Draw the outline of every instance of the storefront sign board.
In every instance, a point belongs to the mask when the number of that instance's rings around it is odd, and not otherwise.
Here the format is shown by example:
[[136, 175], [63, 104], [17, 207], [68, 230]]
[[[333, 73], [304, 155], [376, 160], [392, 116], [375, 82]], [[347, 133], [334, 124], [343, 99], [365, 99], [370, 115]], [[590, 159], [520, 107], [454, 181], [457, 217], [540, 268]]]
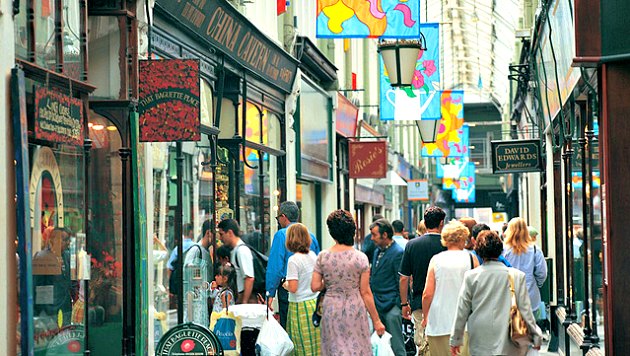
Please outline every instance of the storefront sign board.
[[83, 116], [83, 104], [81, 100], [59, 92], [53, 91], [45, 87], [41, 87], [36, 90], [35, 97], [35, 137], [38, 139], [60, 143], [65, 143], [78, 146], [82, 146], [84, 137]]
[[428, 201], [429, 197], [428, 180], [411, 180], [407, 182], [408, 186], [407, 193], [409, 201]]
[[349, 178], [382, 178], [386, 177], [387, 171], [387, 141], [371, 141], [367, 142], [349, 142]]
[[172, 356], [177, 355], [182, 356], [191, 355], [207, 356], [224, 354], [219, 341], [215, 335], [209, 330], [203, 326], [191, 323], [188, 323], [176, 326], [168, 331], [161, 339], [155, 352], [156, 356]]
[[492, 151], [493, 173], [507, 173], [530, 172], [538, 172], [542, 170], [542, 164], [540, 142], [539, 140], [514, 140], [512, 141], [491, 141]]
[[200, 141], [200, 93], [199, 60], [189, 59], [184, 60], [178, 59], [169, 59], [165, 60], [140, 60], [139, 87], [139, 98], [138, 102], [139, 114], [140, 141], [147, 142]]
[[350, 102], [345, 96], [340, 93], [337, 94], [338, 99], [337, 101], [338, 103], [336, 111], [336, 132], [341, 135], [345, 137], [351, 137], [355, 136], [357, 127], [358, 109], [355, 105]]
[[297, 73], [298, 61], [265, 35], [254, 25], [231, 5], [224, 0], [203, 1], [195, 0], [182, 0], [178, 1], [166, 0], [158, 0], [157, 5], [168, 15], [174, 18], [190, 31], [220, 50], [233, 60], [257, 74], [271, 84], [287, 93], [291, 92], [294, 80]]

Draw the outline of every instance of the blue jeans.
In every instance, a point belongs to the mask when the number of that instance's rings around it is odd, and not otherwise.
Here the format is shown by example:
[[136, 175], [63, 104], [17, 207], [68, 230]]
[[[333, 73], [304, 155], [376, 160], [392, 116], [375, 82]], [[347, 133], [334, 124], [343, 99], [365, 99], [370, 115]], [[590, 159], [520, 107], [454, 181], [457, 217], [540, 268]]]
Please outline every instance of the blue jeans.
[[404, 342], [402, 331], [402, 315], [400, 306], [396, 305], [388, 311], [384, 313], [377, 310], [381, 321], [384, 325], [386, 329], [386, 331], [392, 335], [391, 346], [393, 351], [396, 356], [405, 356], [406, 352]]

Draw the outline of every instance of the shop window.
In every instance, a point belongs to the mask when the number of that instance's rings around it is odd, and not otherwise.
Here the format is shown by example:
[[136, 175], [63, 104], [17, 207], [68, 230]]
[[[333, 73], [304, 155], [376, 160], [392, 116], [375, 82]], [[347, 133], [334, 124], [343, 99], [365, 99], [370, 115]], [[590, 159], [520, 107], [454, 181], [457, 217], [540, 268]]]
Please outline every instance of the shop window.
[[90, 82], [99, 83], [93, 95], [97, 98], [118, 98], [120, 93], [121, 83], [119, 64], [119, 58], [110, 54], [117, 53], [120, 47], [120, 32], [117, 18], [112, 16], [89, 16], [89, 44]]
[[90, 284], [90, 324], [90, 333], [100, 336], [89, 338], [92, 355], [104, 355], [114, 353], [114, 346], [107, 340], [118, 340], [122, 339], [123, 289], [122, 271], [123, 267], [123, 188], [122, 163], [119, 153], [122, 143], [120, 133], [115, 125], [107, 119], [91, 111], [88, 122], [89, 136], [93, 143], [90, 153], [89, 180], [90, 184], [89, 217], [89, 233], [88, 250], [91, 255], [92, 269]]
[[200, 120], [202, 125], [210, 127], [214, 125], [214, 117], [213, 96], [212, 89], [209, 83], [205, 79], [201, 79], [200, 88], [201, 107], [200, 114], [201, 119]]
[[244, 175], [242, 192], [245, 193], [240, 195], [240, 214], [239, 221], [243, 240], [265, 254], [270, 248], [270, 208], [271, 196], [270, 173], [272, 170], [270, 167], [270, 155], [264, 152], [260, 158], [260, 152], [245, 148], [245, 156], [249, 165], [244, 165], [243, 171]]
[[[85, 19], [80, 4], [80, 0], [40, 0], [36, 1], [21, 1], [18, 14], [15, 18], [15, 48], [17, 58], [29, 61], [33, 61], [40, 66], [50, 70], [60, 72], [74, 79], [82, 80], [84, 55], [82, 50], [80, 33], [84, 32]], [[28, 16], [31, 5], [34, 15], [30, 20]], [[34, 38], [34, 48], [30, 48], [30, 38]], [[34, 33], [30, 33], [32, 28], [34, 29]], [[61, 27], [57, 28], [58, 23]]]

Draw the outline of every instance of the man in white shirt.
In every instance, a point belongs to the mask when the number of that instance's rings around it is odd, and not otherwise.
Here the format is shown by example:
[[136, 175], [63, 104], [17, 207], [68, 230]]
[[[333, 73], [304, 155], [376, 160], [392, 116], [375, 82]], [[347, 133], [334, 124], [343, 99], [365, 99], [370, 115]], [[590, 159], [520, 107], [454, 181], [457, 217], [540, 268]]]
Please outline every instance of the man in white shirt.
[[391, 225], [392, 225], [394, 234], [393, 235], [393, 240], [402, 247], [403, 251], [404, 250], [408, 241], [405, 237], [404, 234], [405, 231], [404, 227], [404, 223], [400, 220], [394, 220]]
[[250, 303], [257, 303], [256, 296], [252, 295], [254, 283], [254, 271], [253, 256], [251, 251], [239, 237], [240, 233], [238, 222], [233, 219], [227, 219], [221, 221], [217, 226], [220, 240], [227, 246], [231, 248], [231, 260], [236, 269], [237, 275], [237, 281], [238, 295], [237, 304]]

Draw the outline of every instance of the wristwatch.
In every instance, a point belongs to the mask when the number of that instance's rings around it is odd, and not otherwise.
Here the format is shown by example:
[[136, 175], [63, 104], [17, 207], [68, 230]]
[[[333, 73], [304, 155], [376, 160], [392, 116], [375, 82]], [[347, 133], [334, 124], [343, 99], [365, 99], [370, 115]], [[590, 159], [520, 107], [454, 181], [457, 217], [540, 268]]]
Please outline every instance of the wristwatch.
[[409, 302], [405, 302], [407, 303], [401, 303], [400, 307], [403, 308], [401, 307], [409, 306]]

